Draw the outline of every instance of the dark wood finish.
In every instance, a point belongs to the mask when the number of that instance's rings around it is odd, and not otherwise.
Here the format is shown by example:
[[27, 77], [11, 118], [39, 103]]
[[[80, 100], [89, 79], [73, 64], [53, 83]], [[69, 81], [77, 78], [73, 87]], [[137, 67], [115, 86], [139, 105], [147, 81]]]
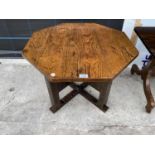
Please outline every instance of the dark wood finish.
[[151, 55], [155, 55], [155, 27], [137, 27], [136, 26], [135, 31], [141, 40], [144, 44], [148, 51], [148, 53], [149, 51]]
[[[106, 105], [108, 98], [112, 81], [138, 54], [136, 49], [124, 33], [120, 31], [97, 24], [91, 23], [82, 23], [84, 24], [76, 23], [77, 24], [70, 23], [62, 24], [35, 32], [30, 39], [24, 49], [23, 52], [24, 57], [28, 59], [34, 66], [44, 74], [46, 81], [52, 105], [50, 109], [54, 113], [74, 97], [79, 93], [103, 111], [105, 111], [109, 108]], [[95, 98], [85, 91], [85, 88], [90, 85], [97, 89], [100, 93], [99, 99]], [[62, 99], [59, 98], [59, 92], [68, 85], [74, 89]], [[85, 82], [81, 85], [77, 85], [72, 82], [81, 82]]]
[[[25, 47], [23, 51], [23, 55], [36, 67], [52, 82], [61, 82], [84, 81], [89, 82], [96, 81], [105, 81], [113, 79], [117, 75], [139, 54], [136, 49], [124, 33], [120, 31], [97, 24], [92, 23], [88, 23], [78, 24], [80, 23], [68, 24], [66, 23], [51, 27], [35, 32]], [[79, 78], [80, 74], [86, 74], [89, 76], [86, 78]], [[51, 73], [55, 73], [55, 76], [51, 77]]]
[[[79, 85], [77, 85], [74, 83], [69, 82], [67, 83], [59, 83], [61, 82], [56, 83], [50, 82], [45, 76], [45, 80], [48, 88], [49, 95], [51, 100], [52, 105], [53, 106], [49, 109], [54, 113], [58, 110], [68, 102], [74, 97], [78, 94], [82, 95], [84, 97], [100, 109], [105, 112], [106, 110], [107, 112], [108, 106], [106, 105], [108, 98], [112, 81], [99, 83], [98, 82], [92, 83], [83, 83]], [[99, 88], [96, 90], [100, 91], [99, 99], [97, 99], [84, 90], [88, 85]], [[73, 90], [64, 97], [61, 99], [60, 100], [59, 93], [62, 89], [61, 90], [62, 86], [70, 86]]]
[[150, 113], [152, 109], [155, 105], [155, 102], [151, 91], [150, 84], [150, 76], [155, 74], [155, 27], [137, 27], [136, 26], [135, 31], [150, 53], [149, 60], [147, 64], [141, 69], [140, 70], [136, 64], [132, 65], [131, 74], [137, 73], [135, 74], [140, 75], [143, 81], [144, 92], [147, 100], [147, 103], [146, 108], [145, 106], [147, 112]]

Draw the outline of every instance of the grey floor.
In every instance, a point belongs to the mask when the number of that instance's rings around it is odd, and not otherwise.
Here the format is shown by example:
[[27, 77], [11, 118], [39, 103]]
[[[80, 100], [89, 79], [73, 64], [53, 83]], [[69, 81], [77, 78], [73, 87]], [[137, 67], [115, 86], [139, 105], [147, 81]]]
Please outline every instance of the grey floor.
[[[31, 134], [155, 134], [155, 108], [151, 114], [147, 114], [144, 109], [146, 101], [143, 91], [142, 83], [141, 79], [137, 76], [131, 76], [128, 68], [121, 73], [114, 81], [112, 87], [108, 103], [109, 109], [106, 113], [104, 113], [90, 103], [80, 95], [77, 96], [56, 113], [54, 114], [49, 111], [50, 102], [47, 90], [43, 76], [33, 67], [24, 60], [0, 60], [1, 64], [0, 65], [0, 134], [16, 134], [20, 135]], [[152, 81], [152, 90], [155, 95], [155, 83], [153, 78]], [[95, 92], [89, 89], [90, 93], [97, 95]], [[61, 96], [63, 96], [65, 92], [61, 92]], [[68, 87], [65, 91], [69, 91]]]

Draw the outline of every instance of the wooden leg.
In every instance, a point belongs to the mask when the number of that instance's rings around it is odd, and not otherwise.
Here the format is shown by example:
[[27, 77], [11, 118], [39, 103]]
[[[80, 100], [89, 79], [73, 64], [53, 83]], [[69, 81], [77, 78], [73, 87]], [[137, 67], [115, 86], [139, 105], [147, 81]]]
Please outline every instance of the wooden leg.
[[137, 65], [135, 64], [134, 64], [131, 69], [131, 74], [133, 75], [135, 72], [137, 75], [141, 75], [141, 71]]
[[92, 83], [91, 86], [92, 86], [98, 90], [100, 92], [99, 99], [96, 103], [94, 103], [98, 108], [105, 112], [106, 111], [108, 110], [108, 106], [106, 105], [108, 100], [108, 98], [110, 91], [112, 83], [112, 81], [108, 81], [110, 82], [96, 83]]
[[150, 84], [150, 79], [149, 79], [152, 73], [152, 71], [154, 71], [153, 69], [155, 65], [155, 58], [153, 58], [142, 70], [139, 69], [137, 65], [134, 64], [132, 67], [131, 72], [131, 74], [137, 73], [135, 74], [141, 75], [141, 77], [143, 81], [144, 92], [147, 100], [147, 103], [146, 108], [145, 106], [147, 112], [150, 113], [152, 109], [155, 105], [155, 102], [151, 91]]
[[52, 106], [51, 106], [50, 110], [54, 113], [58, 110], [64, 105], [67, 103], [65, 102], [61, 102], [61, 101], [59, 97], [59, 92], [69, 84], [65, 83], [53, 83], [49, 82], [47, 78], [45, 77], [46, 84], [48, 89], [49, 94]]
[[150, 113], [154, 106], [155, 106], [155, 102], [152, 94], [150, 86], [150, 82], [151, 70], [144, 70], [142, 75], [143, 81], [144, 92], [147, 100], [147, 103], [146, 108], [145, 106], [147, 112]]

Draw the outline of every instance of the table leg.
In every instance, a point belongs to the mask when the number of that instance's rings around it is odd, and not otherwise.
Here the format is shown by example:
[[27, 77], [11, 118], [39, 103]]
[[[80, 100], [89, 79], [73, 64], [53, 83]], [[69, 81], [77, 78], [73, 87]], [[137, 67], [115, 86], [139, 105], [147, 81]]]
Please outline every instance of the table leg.
[[131, 72], [131, 74], [137, 73], [135, 74], [141, 75], [141, 77], [143, 81], [144, 92], [147, 100], [147, 103], [146, 108], [145, 106], [147, 112], [150, 113], [152, 109], [155, 105], [155, 102], [151, 91], [150, 84], [150, 76], [151, 76], [153, 71], [155, 70], [153, 69], [155, 65], [155, 59], [153, 59], [155, 58], [151, 59], [149, 63], [141, 70], [139, 69], [137, 65], [134, 64], [132, 67]]
[[100, 92], [99, 98], [97, 102], [93, 104], [95, 105], [100, 109], [105, 112], [106, 110], [107, 112], [108, 108], [107, 103], [111, 87], [112, 83], [112, 81], [108, 81], [110, 82], [105, 82], [93, 83], [89, 84], [92, 86]]
[[142, 79], [143, 77], [143, 83], [144, 91], [147, 101], [147, 103], [146, 108], [145, 106], [147, 112], [150, 113], [152, 109], [155, 105], [154, 99], [151, 91], [150, 84], [150, 79], [151, 73], [152, 72], [148, 71], [143, 75]]
[[51, 106], [50, 110], [54, 113], [58, 110], [64, 105], [67, 103], [65, 102], [61, 102], [59, 95], [59, 92], [69, 84], [65, 83], [53, 83], [49, 82], [47, 78], [45, 77], [46, 84], [48, 89], [49, 94], [52, 106]]

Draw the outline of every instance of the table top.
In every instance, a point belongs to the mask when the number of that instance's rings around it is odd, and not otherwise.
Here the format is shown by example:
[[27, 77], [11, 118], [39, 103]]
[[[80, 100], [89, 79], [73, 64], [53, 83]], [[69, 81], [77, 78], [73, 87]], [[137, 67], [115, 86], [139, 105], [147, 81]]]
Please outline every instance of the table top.
[[49, 27], [33, 33], [30, 39], [23, 50], [23, 56], [40, 71], [52, 82], [64, 82], [83, 81], [87, 81], [91, 82], [112, 80], [115, 77], [133, 60], [137, 57], [138, 51], [123, 32], [104, 26], [98, 24], [92, 23], [66, 23], [50, 27]]
[[155, 55], [155, 27], [137, 27], [136, 26], [135, 31], [145, 46], [151, 54]]

